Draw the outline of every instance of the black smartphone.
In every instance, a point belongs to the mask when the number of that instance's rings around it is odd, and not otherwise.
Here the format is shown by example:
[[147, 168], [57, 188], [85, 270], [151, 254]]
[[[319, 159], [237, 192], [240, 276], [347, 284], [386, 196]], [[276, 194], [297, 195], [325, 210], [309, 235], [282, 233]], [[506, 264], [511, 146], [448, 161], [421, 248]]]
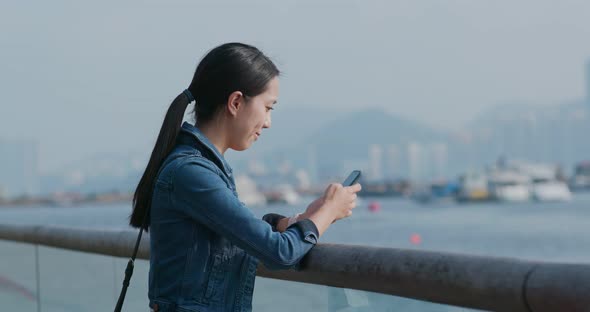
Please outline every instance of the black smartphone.
[[353, 170], [345, 180], [342, 184], [344, 186], [350, 186], [356, 183], [360, 177], [361, 175], [361, 171], [359, 170]]

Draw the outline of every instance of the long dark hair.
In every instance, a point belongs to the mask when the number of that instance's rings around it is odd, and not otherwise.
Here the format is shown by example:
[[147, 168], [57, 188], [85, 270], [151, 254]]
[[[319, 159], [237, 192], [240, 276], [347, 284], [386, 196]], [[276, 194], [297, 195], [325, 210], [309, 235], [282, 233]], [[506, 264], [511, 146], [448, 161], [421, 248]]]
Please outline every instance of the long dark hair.
[[[240, 43], [226, 43], [213, 49], [206, 54], [197, 67], [191, 83], [188, 89], [195, 99], [194, 119], [200, 124], [206, 123], [214, 118], [217, 113], [222, 110], [231, 92], [240, 91], [245, 95], [251, 97], [258, 95], [265, 91], [268, 81], [279, 75], [279, 71], [272, 61], [259, 50], [252, 46]], [[164, 161], [176, 145], [176, 141], [185, 112], [190, 101], [186, 93], [180, 93], [172, 102], [167, 112], [148, 163], [135, 191], [133, 199], [133, 211], [130, 217], [130, 225], [137, 228], [142, 227], [147, 231], [150, 224], [149, 212], [155, 179]]]

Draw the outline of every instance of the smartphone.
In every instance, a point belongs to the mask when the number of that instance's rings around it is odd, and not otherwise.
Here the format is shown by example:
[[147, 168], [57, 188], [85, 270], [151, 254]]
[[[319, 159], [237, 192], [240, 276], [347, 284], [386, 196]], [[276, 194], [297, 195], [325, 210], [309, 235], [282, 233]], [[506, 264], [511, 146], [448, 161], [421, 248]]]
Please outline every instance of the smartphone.
[[344, 186], [350, 186], [356, 183], [360, 177], [361, 175], [361, 171], [359, 170], [353, 170], [345, 180], [342, 184]]

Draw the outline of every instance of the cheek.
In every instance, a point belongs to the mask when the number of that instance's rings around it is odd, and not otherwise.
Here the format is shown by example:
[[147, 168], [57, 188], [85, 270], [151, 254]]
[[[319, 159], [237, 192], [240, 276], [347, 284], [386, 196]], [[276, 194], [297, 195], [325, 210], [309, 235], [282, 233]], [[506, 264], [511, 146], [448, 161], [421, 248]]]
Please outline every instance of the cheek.
[[254, 133], [253, 132], [258, 130], [262, 128], [266, 120], [267, 116], [266, 107], [263, 105], [259, 105], [262, 107], [258, 107], [257, 103], [252, 108], [244, 117], [243, 121], [240, 126], [240, 133], [242, 137], [247, 137]]
[[251, 124], [255, 129], [261, 128], [265, 121], [267, 117], [265, 110], [264, 112], [257, 112], [253, 117], [251, 120], [252, 121]]

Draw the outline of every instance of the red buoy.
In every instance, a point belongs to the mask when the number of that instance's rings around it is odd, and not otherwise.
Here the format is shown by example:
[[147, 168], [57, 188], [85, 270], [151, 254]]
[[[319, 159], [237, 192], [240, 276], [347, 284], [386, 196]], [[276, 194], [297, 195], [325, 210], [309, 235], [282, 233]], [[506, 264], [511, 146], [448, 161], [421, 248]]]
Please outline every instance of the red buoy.
[[371, 212], [378, 212], [380, 210], [380, 206], [379, 202], [375, 201], [374, 201], [370, 202], [370, 203], [368, 207]]
[[422, 239], [420, 235], [416, 233], [413, 233], [410, 238], [410, 242], [415, 245], [419, 245], [422, 241]]

